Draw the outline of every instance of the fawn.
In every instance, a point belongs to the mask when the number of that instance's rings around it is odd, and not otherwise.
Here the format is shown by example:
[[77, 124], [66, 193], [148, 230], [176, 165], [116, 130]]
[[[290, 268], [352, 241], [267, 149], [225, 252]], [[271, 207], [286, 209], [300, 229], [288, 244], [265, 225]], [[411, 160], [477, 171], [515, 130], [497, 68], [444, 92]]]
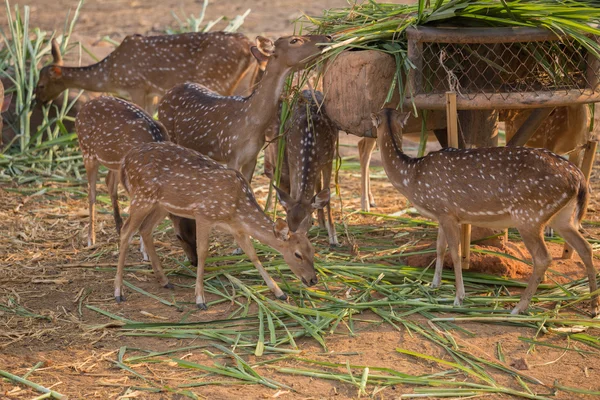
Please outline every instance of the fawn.
[[[593, 264], [591, 247], [578, 230], [589, 199], [588, 185], [582, 173], [574, 164], [547, 150], [522, 147], [500, 147], [469, 149], [459, 149], [447, 148], [427, 155], [421, 158], [411, 158], [402, 152], [402, 129], [410, 114], [402, 114], [392, 109], [384, 109], [377, 114], [373, 114], [373, 122], [377, 129], [377, 138], [385, 171], [395, 188], [409, 200], [422, 215], [439, 221], [436, 265], [432, 286], [439, 288], [446, 246], [450, 248], [455, 273], [456, 296], [454, 304], [461, 305], [465, 295], [461, 267], [459, 225], [463, 223], [501, 229], [516, 227], [533, 259], [534, 269], [520, 301], [513, 310], [513, 314], [525, 312], [552, 259], [543, 238], [543, 227], [549, 223], [579, 254], [586, 268], [591, 293], [597, 289], [596, 272]], [[600, 299], [595, 295], [592, 299], [592, 314], [597, 315], [600, 311]]]
[[[161, 123], [151, 118], [146, 112], [136, 105], [121, 99], [107, 96], [101, 96], [84, 104], [77, 116], [75, 125], [87, 175], [89, 191], [88, 197], [89, 205], [89, 215], [88, 246], [95, 244], [95, 212], [96, 184], [98, 169], [101, 164], [109, 169], [106, 178], [106, 182], [110, 196], [117, 232], [120, 233], [122, 225], [117, 196], [118, 182], [118, 172], [123, 158], [131, 149], [144, 143], [168, 141], [168, 135]], [[179, 224], [175, 223], [177, 235], [187, 256], [194, 265], [196, 261], [195, 250], [195, 243], [193, 235], [178, 231]]]
[[[335, 246], [339, 245], [331, 211], [330, 200], [330, 185], [332, 170], [332, 165], [335, 154], [338, 135], [338, 129], [319, 106], [323, 100], [322, 92], [314, 92], [315, 99], [311, 91], [305, 90], [293, 109], [291, 118], [288, 122], [288, 128], [285, 135], [285, 163], [287, 168], [281, 178], [281, 188], [275, 187], [279, 200], [286, 211], [288, 225], [293, 232], [308, 232], [312, 224], [312, 214], [314, 210], [318, 210], [320, 224], [327, 228], [330, 246]], [[270, 152], [270, 157], [265, 156], [265, 164], [267, 170], [276, 160], [270, 160], [274, 155]], [[323, 213], [323, 208], [327, 208], [327, 222]]]
[[123, 159], [120, 173], [121, 181], [131, 196], [130, 215], [123, 228], [117, 274], [115, 281], [115, 298], [117, 302], [124, 301], [122, 288], [123, 270], [130, 238], [138, 229], [146, 245], [153, 269], [160, 284], [165, 287], [172, 287], [164, 273], [154, 247], [152, 236], [153, 229], [169, 213], [195, 220], [196, 228], [198, 263], [195, 295], [198, 308], [207, 309], [203, 286], [204, 267], [209, 247], [209, 234], [213, 227], [231, 233], [237, 243], [248, 256], [276, 297], [283, 300], [287, 297], [261, 265], [250, 239], [250, 235], [281, 253], [292, 271], [308, 286], [316, 284], [317, 278], [314, 267], [314, 250], [305, 235], [290, 233], [286, 222], [280, 219], [274, 223], [262, 210], [257, 202], [249, 185], [240, 172], [226, 167], [195, 151], [169, 142], [144, 144], [131, 150]]
[[138, 35], [127, 36], [119, 46], [103, 60], [93, 65], [82, 67], [64, 67], [58, 44], [54, 39], [52, 43], [53, 63], [43, 68], [36, 89], [36, 98], [43, 103], [53, 100], [66, 89], [75, 88], [99, 92], [106, 92], [129, 96], [131, 100], [151, 113], [154, 96], [161, 96], [175, 85], [189, 81], [198, 82], [215, 91], [227, 95], [232, 94], [236, 88], [247, 74], [254, 74], [254, 81], [258, 73], [258, 64], [250, 52], [251, 41], [240, 33], [210, 32], [208, 33], [187, 33], [172, 35], [146, 36]]

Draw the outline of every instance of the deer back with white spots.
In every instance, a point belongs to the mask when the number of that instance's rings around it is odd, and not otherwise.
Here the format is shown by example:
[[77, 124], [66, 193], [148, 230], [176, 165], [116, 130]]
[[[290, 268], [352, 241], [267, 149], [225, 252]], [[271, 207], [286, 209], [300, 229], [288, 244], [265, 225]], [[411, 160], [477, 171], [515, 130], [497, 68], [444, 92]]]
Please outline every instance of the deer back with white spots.
[[200, 309], [207, 309], [203, 286], [203, 278], [205, 262], [208, 252], [210, 231], [215, 228], [231, 233], [236, 241], [259, 271], [268, 286], [278, 298], [285, 300], [286, 296], [263, 268], [255, 252], [250, 236], [280, 252], [291, 269], [305, 285], [314, 285], [317, 281], [314, 265], [314, 250], [305, 235], [291, 233], [285, 221], [279, 219], [274, 223], [262, 210], [256, 200], [248, 183], [238, 171], [228, 168], [197, 152], [169, 142], [144, 144], [130, 151], [122, 161], [121, 180], [132, 198], [129, 218], [125, 223], [121, 237], [120, 252], [115, 288], [115, 297], [118, 302], [123, 300], [122, 282], [124, 266], [129, 240], [138, 229], [147, 248], [154, 272], [161, 285], [169, 287], [169, 282], [162, 269], [152, 241], [153, 228], [169, 213], [196, 221], [198, 265], [196, 287], [196, 303]]
[[226, 95], [231, 95], [247, 74], [257, 74], [258, 64], [250, 51], [251, 41], [240, 33], [210, 32], [208, 33], [187, 33], [172, 35], [148, 36], [137, 35], [127, 36], [119, 46], [101, 62], [85, 67], [64, 67], [57, 41], [53, 40], [52, 45], [53, 63], [40, 70], [40, 77], [36, 90], [36, 98], [43, 102], [51, 101], [66, 89], [74, 88], [129, 96], [133, 102], [151, 112], [154, 96], [161, 96], [172, 87], [183, 82], [198, 82], [216, 92]]
[[[283, 188], [275, 188], [279, 199], [286, 212], [286, 216], [289, 227], [294, 232], [308, 232], [312, 224], [312, 214], [314, 210], [318, 210], [319, 216], [319, 223], [328, 230], [329, 241], [332, 246], [338, 245], [337, 238], [330, 205], [330, 184], [332, 172], [332, 165], [335, 154], [338, 129], [320, 107], [324, 96], [319, 92], [314, 92], [314, 97], [310, 90], [305, 90], [293, 109], [285, 135], [285, 146], [287, 169], [287, 176], [282, 176]], [[328, 218], [325, 222], [324, 208], [326, 208]]]
[[[166, 130], [160, 122], [154, 120], [143, 110], [134, 104], [121, 99], [107, 96], [101, 96], [84, 104], [77, 116], [75, 126], [88, 178], [89, 196], [89, 215], [90, 221], [88, 235], [88, 245], [95, 245], [95, 207], [97, 174], [99, 166], [104, 165], [109, 170], [105, 180], [109, 191], [117, 232], [121, 231], [122, 222], [117, 198], [118, 180], [118, 172], [123, 158], [131, 149], [144, 143], [165, 141], [169, 139]], [[191, 262], [195, 263], [195, 242], [193, 236], [179, 235], [182, 246]]]
[[249, 97], [229, 96], [222, 96], [201, 85], [189, 83], [176, 86], [164, 96], [159, 105], [159, 118], [167, 128], [173, 141], [181, 145], [198, 151], [241, 172], [250, 183], [258, 155], [265, 142], [265, 131], [274, 118], [278, 109], [278, 104], [285, 80], [289, 73], [304, 68], [320, 54], [323, 46], [330, 42], [330, 38], [325, 36], [292, 36], [280, 38], [274, 42], [266, 38], [258, 36], [256, 45], [250, 49], [261, 65], [265, 65], [264, 73], [254, 92]]
[[[552, 259], [543, 240], [543, 227], [549, 223], [579, 254], [585, 266], [589, 280], [590, 291], [596, 291], [597, 285], [591, 246], [577, 230], [585, 212], [589, 196], [588, 186], [582, 173], [574, 164], [547, 150], [522, 147], [500, 147], [469, 149], [444, 149], [420, 158], [411, 158], [402, 152], [402, 130], [408, 116], [391, 109], [385, 109], [373, 116], [384, 168], [390, 180], [397, 190], [407, 198], [423, 216], [437, 220], [439, 224], [436, 267], [432, 287], [440, 286], [445, 250], [449, 245], [456, 278], [456, 305], [461, 304], [465, 295], [462, 278], [460, 248], [460, 223], [501, 229], [512, 227], [517, 228], [533, 259], [534, 270], [520, 301], [512, 313], [525, 312]], [[592, 312], [597, 315], [600, 311], [600, 299], [595, 295], [592, 301]]]

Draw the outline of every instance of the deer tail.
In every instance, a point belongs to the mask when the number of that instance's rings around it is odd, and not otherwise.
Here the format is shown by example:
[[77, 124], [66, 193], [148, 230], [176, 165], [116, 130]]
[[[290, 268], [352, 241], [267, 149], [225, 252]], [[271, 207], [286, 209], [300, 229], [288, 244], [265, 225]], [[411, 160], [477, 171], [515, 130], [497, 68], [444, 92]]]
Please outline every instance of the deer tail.
[[585, 215], [587, 208], [591, 191], [591, 189], [586, 180], [582, 175], [582, 179], [580, 179], [579, 186], [577, 194], [577, 203], [576, 214], [578, 225], [581, 225], [582, 220]]

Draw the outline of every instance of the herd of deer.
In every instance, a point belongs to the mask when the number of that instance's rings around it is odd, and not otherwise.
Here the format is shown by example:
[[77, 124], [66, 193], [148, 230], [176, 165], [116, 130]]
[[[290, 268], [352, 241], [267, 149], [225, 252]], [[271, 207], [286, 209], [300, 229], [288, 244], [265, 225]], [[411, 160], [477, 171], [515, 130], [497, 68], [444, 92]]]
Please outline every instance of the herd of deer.
[[[57, 43], [53, 43], [53, 63], [42, 69], [36, 92], [37, 99], [47, 103], [69, 87], [128, 96], [134, 103], [105, 95], [87, 102], [76, 116], [76, 129], [89, 181], [89, 244], [95, 244], [95, 211], [96, 181], [99, 164], [109, 169], [106, 181], [112, 202], [117, 230], [120, 234], [120, 251], [114, 294], [117, 301], [123, 301], [123, 269], [131, 236], [137, 232], [160, 285], [172, 288], [155, 251], [151, 232], [168, 215], [190, 263], [197, 264], [196, 303], [200, 309], [207, 309], [203, 288], [203, 275], [212, 227], [229, 232], [254, 264], [275, 296], [282, 300], [287, 297], [263, 268], [250, 241], [250, 236], [278, 250], [297, 277], [307, 286], [315, 285], [314, 250], [306, 234], [312, 223], [313, 210], [319, 210], [319, 222], [327, 228], [331, 246], [338, 244], [331, 211], [329, 186], [339, 127], [346, 128], [343, 113], [328, 112], [327, 97], [358, 91], [372, 122], [371, 138], [362, 139], [361, 149], [363, 209], [373, 202], [368, 182], [368, 160], [377, 140], [385, 170], [391, 182], [423, 215], [439, 221], [436, 264], [432, 287], [440, 286], [445, 249], [450, 248], [456, 279], [456, 305], [465, 299], [461, 268], [459, 225], [463, 223], [500, 228], [517, 227], [533, 258], [534, 272], [513, 314], [525, 311], [551, 260], [541, 232], [549, 223], [578, 252], [586, 268], [591, 292], [597, 288], [591, 247], [578, 231], [589, 197], [587, 180], [577, 166], [547, 150], [519, 147], [460, 149], [447, 148], [415, 159], [402, 152], [402, 136], [419, 131], [411, 116], [387, 107], [372, 115], [370, 109], [381, 108], [360, 76], [340, 73], [336, 88], [329, 93], [325, 79], [325, 100], [320, 92], [304, 92], [286, 127], [286, 146], [281, 187], [275, 188], [288, 219], [273, 222], [258, 205], [250, 185], [258, 156], [278, 119], [281, 96], [286, 76], [313, 64], [332, 39], [326, 36], [287, 36], [274, 41], [259, 36], [254, 45], [244, 35], [216, 32], [147, 37], [138, 35], [127, 37], [116, 50], [99, 63], [86, 67], [64, 67]], [[131, 197], [129, 217], [123, 226], [117, 200], [117, 186], [120, 181]], [[442, 138], [446, 122], [432, 113], [426, 125]], [[265, 157], [265, 171], [272, 174], [275, 156], [270, 145]], [[244, 82], [248, 83], [249, 96], [234, 96]], [[600, 301], [597, 295], [592, 300], [592, 313], [600, 314]], [[158, 121], [150, 117], [157, 107]], [[156, 107], [155, 97], [161, 98]]]

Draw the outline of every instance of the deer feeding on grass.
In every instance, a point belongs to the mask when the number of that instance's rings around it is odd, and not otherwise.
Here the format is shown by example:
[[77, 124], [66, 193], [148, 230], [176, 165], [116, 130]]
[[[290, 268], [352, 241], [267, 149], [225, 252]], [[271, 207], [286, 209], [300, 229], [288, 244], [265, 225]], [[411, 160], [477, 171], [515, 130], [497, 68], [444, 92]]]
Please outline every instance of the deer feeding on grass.
[[154, 247], [152, 235], [153, 229], [169, 213], [195, 220], [198, 258], [196, 288], [196, 303], [199, 309], [207, 309], [203, 286], [205, 262], [208, 253], [210, 232], [214, 228], [230, 233], [252, 262], [276, 297], [283, 300], [287, 297], [265, 270], [255, 252], [250, 236], [280, 252], [294, 274], [308, 287], [318, 283], [314, 265], [314, 249], [305, 235], [290, 232], [287, 223], [280, 218], [274, 223], [263, 211], [257, 202], [249, 185], [240, 172], [226, 167], [196, 151], [168, 142], [144, 144], [130, 151], [123, 159], [121, 169], [121, 181], [131, 197], [130, 215], [123, 228], [120, 240], [120, 250], [115, 287], [115, 299], [119, 302], [123, 300], [123, 272], [130, 238], [138, 229], [146, 245], [154, 273], [162, 286], [170, 287], [168, 279], [164, 273]]
[[258, 36], [256, 45], [250, 49], [262, 65], [266, 65], [262, 78], [251, 95], [246, 97], [220, 95], [206, 87], [195, 83], [187, 83], [176, 86], [165, 95], [159, 104], [159, 118], [168, 130], [173, 142], [195, 150], [213, 159], [241, 172], [248, 182], [251, 182], [258, 155], [265, 143], [265, 131], [276, 116], [279, 101], [286, 78], [291, 72], [305, 68], [314, 61], [331, 38], [324, 36], [295, 36], [283, 37], [273, 42], [269, 39]]
[[[591, 247], [578, 230], [589, 199], [588, 185], [583, 174], [574, 164], [547, 150], [522, 147], [498, 147], [471, 149], [459, 149], [447, 148], [419, 158], [411, 158], [402, 152], [402, 130], [409, 114], [402, 114], [392, 109], [384, 109], [377, 114], [373, 114], [373, 122], [377, 129], [377, 138], [385, 171], [395, 188], [410, 201], [421, 215], [439, 221], [436, 264], [432, 287], [440, 287], [445, 250], [449, 246], [455, 273], [456, 298], [454, 304], [461, 305], [465, 295], [461, 266], [460, 243], [460, 223], [499, 229], [516, 227], [533, 259], [533, 272], [519, 302], [513, 310], [513, 314], [525, 312], [536, 290], [552, 260], [543, 238], [543, 227], [548, 224], [564, 238], [578, 253], [586, 268], [591, 293], [597, 289], [596, 272], [593, 264]], [[600, 300], [597, 295], [592, 298], [592, 314], [597, 315], [600, 311]]]
[[154, 98], [162, 96], [175, 85], [187, 82], [197, 82], [218, 93], [232, 95], [247, 74], [252, 74], [252, 83], [258, 74], [258, 64], [250, 51], [251, 41], [240, 33], [210, 32], [207, 33], [187, 33], [172, 35], [147, 36], [137, 35], [127, 36], [119, 46], [103, 60], [95, 64], [83, 67], [70, 67], [64, 66], [58, 43], [53, 39], [52, 46], [53, 63], [41, 69], [36, 92], [36, 99], [45, 103], [54, 99], [62, 92], [69, 88], [82, 89], [97, 92], [106, 92], [128, 97], [131, 101], [152, 113], [154, 106]]
[[[286, 216], [289, 227], [294, 232], [308, 232], [312, 224], [312, 214], [315, 209], [318, 213], [318, 218], [320, 226], [327, 229], [330, 246], [339, 246], [333, 218], [330, 201], [330, 184], [338, 134], [337, 128], [320, 107], [323, 101], [323, 96], [321, 92], [305, 90], [302, 93], [291, 114], [292, 116], [288, 122], [285, 137], [285, 147], [284, 162], [287, 166], [282, 172], [280, 188], [275, 187], [280, 202], [286, 211]], [[265, 169], [271, 171], [273, 166], [276, 162], [274, 151], [269, 151], [269, 158], [265, 152]], [[327, 212], [327, 221], [325, 217], [324, 208]]]
[[[88, 180], [89, 221], [88, 234], [88, 246], [94, 245], [96, 240], [95, 227], [95, 215], [96, 183], [99, 166], [103, 165], [109, 170], [105, 180], [110, 196], [117, 233], [121, 232], [122, 220], [119, 209], [117, 189], [119, 181], [118, 173], [123, 157], [132, 149], [144, 143], [165, 141], [169, 139], [166, 130], [161, 123], [151, 118], [146, 112], [136, 105], [121, 99], [107, 96], [102, 96], [84, 104], [77, 116], [75, 126]], [[192, 263], [196, 262], [194, 237], [177, 231], [178, 224], [175, 224], [178, 237], [185, 252]], [[141, 243], [143, 252], [143, 243], [142, 239]]]

